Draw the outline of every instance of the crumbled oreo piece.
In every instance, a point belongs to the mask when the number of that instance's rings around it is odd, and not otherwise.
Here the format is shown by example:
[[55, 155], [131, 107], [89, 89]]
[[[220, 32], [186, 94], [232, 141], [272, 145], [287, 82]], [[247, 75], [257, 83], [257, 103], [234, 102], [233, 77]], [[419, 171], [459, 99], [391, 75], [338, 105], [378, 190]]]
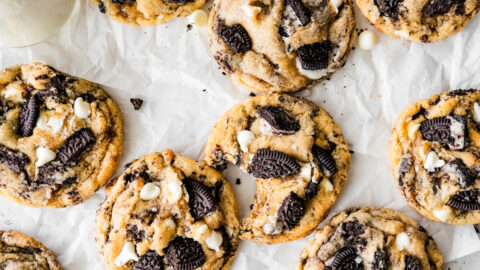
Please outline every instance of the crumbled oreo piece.
[[374, 256], [374, 263], [373, 261], [374, 270], [386, 270], [388, 269], [390, 264], [387, 250], [379, 248], [375, 251]]
[[132, 268], [132, 270], [164, 270], [163, 259], [164, 258], [155, 251], [148, 251], [146, 254], [142, 255]]
[[363, 247], [366, 245], [366, 241], [360, 236], [365, 233], [363, 225], [357, 220], [356, 219], [352, 221], [343, 222], [341, 226], [342, 230], [341, 236], [349, 246], [356, 247]]
[[106, 8], [105, 3], [101, 0], [99, 0], [98, 7], [101, 13], [106, 13]]
[[447, 172], [449, 172], [448, 168], [452, 168], [455, 175], [457, 177], [459, 186], [464, 189], [474, 185], [477, 180], [477, 176], [476, 173], [469, 169], [466, 165], [462, 160], [462, 159], [457, 158], [448, 162], [446, 167], [443, 168], [447, 168]]
[[456, 89], [458, 90], [453, 90], [448, 93], [448, 96], [455, 97], [460, 96], [464, 96], [470, 93], [473, 93], [478, 90], [470, 89], [466, 90], [462, 89]]
[[242, 54], [252, 49], [252, 42], [250, 37], [248, 33], [242, 25], [238, 24], [234, 24], [234, 25], [229, 27], [227, 26], [223, 28], [218, 32], [220, 36], [227, 45], [234, 53], [238, 53]]
[[0, 145], [0, 163], [1, 163], [16, 173], [26, 173], [25, 169], [25, 165], [29, 162], [29, 160], [28, 156], [23, 153], [12, 150], [2, 145]]
[[304, 45], [298, 48], [297, 52], [302, 68], [306, 70], [316, 70], [323, 69], [328, 67], [329, 56], [331, 51], [333, 48], [332, 44], [328, 40], [323, 42], [319, 42], [311, 44]]
[[201, 266], [206, 262], [206, 259], [201, 244], [191, 238], [177, 236], [171, 241], [169, 243], [165, 250], [166, 259], [169, 265], [174, 270], [192, 270]]
[[288, 135], [296, 133], [300, 129], [300, 125], [298, 121], [290, 117], [282, 108], [270, 106], [263, 106], [257, 110], [258, 115], [260, 115], [272, 128], [274, 134], [279, 135]]
[[203, 184], [191, 178], [183, 178], [183, 183], [189, 195], [189, 204], [190, 212], [192, 216], [195, 220], [199, 220], [210, 213], [215, 211], [217, 208], [217, 204], [215, 198], [212, 193], [213, 192], [210, 188]]
[[168, 0], [168, 2], [177, 4], [178, 5], [184, 5], [188, 2], [192, 2], [195, 0]]
[[135, 110], [139, 110], [142, 106], [144, 101], [142, 99], [136, 98], [131, 98], [130, 101], [133, 106]]
[[310, 200], [314, 198], [317, 194], [320, 189], [318, 185], [318, 183], [313, 182], [309, 182], [305, 190], [305, 200], [309, 201]]
[[458, 192], [458, 193], [453, 196], [448, 200], [447, 205], [448, 205], [453, 208], [459, 210], [469, 211], [478, 210], [480, 209], [479, 196], [480, 198], [480, 190], [478, 189], [473, 189], [471, 190], [467, 190]]
[[279, 151], [262, 148], [257, 151], [248, 167], [248, 171], [258, 178], [266, 179], [272, 177], [278, 178], [279, 177], [281, 178], [298, 173], [300, 171], [301, 167], [295, 159]]
[[303, 0], [287, 0], [286, 3], [288, 5], [292, 8], [295, 14], [298, 18], [301, 24], [304, 26], [308, 25], [311, 21], [311, 16], [312, 16], [311, 12], [308, 8], [302, 1]]
[[335, 160], [334, 160], [329, 151], [326, 150], [314, 144], [312, 148], [312, 153], [316, 162], [319, 166], [323, 166], [331, 175], [333, 175], [338, 171]]
[[357, 257], [356, 250], [353, 248], [349, 247], [345, 247], [341, 249], [336, 253], [331, 265], [332, 270], [362, 270], [364, 269], [363, 264], [363, 262], [357, 263], [356, 259]]
[[420, 130], [424, 139], [430, 141], [442, 143], [447, 145], [450, 150], [460, 150], [465, 147], [466, 117], [455, 115], [451, 116], [440, 117], [428, 120], [421, 123]]
[[[220, 150], [214, 150], [212, 153], [213, 158], [214, 160], [212, 165], [210, 166], [217, 170], [221, 172], [228, 168], [228, 163], [225, 158], [224, 153]], [[241, 159], [237, 159], [237, 162], [241, 161]]]
[[375, 0], [375, 4], [379, 7], [380, 12], [382, 16], [389, 17], [395, 20], [399, 19], [399, 5], [404, 1], [402, 0]]
[[422, 268], [422, 267], [421, 263], [419, 259], [413, 256], [409, 255], [408, 254], [405, 258], [405, 270], [421, 270]]
[[28, 137], [32, 135], [38, 119], [40, 114], [40, 108], [42, 101], [38, 95], [34, 94], [29, 99], [26, 105], [23, 106], [20, 114], [19, 121], [19, 133], [21, 137]]
[[225, 255], [223, 255], [227, 258], [230, 257], [234, 255], [235, 251], [232, 244], [231, 239], [231, 238], [226, 230], [224, 226], [223, 226], [218, 229], [218, 230], [222, 236], [222, 245], [221, 245], [225, 253]]
[[89, 148], [95, 143], [95, 137], [91, 130], [87, 128], [82, 128], [73, 134], [60, 146], [58, 150], [57, 155], [61, 161], [65, 164], [71, 162], [75, 163], [81, 154]]
[[291, 191], [290, 193], [283, 201], [279, 209], [277, 214], [279, 219], [288, 230], [292, 230], [298, 223], [303, 217], [305, 213], [305, 205], [304, 200], [299, 197], [298, 195]]
[[117, 4], [131, 4], [137, 1], [135, 0], [112, 0], [112, 3]]
[[[456, 13], [460, 13], [456, 15], [460, 15], [465, 12], [464, 11], [464, 6], [465, 0], [431, 0], [424, 6], [423, 11], [428, 17], [434, 17], [438, 16], [443, 15], [449, 12], [451, 8], [455, 5], [457, 5]], [[463, 8], [463, 13], [462, 11]]]
[[127, 233], [127, 235], [131, 237], [135, 242], [141, 242], [145, 237], [145, 231], [140, 229], [139, 229], [137, 225], [127, 225], [126, 229]]

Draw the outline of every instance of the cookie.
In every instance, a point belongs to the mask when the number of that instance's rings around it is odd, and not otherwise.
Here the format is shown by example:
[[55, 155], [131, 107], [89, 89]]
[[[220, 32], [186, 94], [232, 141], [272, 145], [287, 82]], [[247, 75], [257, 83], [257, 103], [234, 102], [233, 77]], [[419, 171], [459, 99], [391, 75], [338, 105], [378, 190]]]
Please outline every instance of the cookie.
[[250, 98], [231, 108], [216, 122], [209, 136], [203, 159], [210, 165], [219, 169], [225, 169], [228, 163], [232, 163], [256, 177], [256, 195], [249, 217], [242, 221], [241, 239], [271, 244], [295, 240], [304, 237], [314, 230], [328, 213], [329, 209], [339, 195], [347, 179], [350, 159], [349, 149], [340, 129], [326, 111], [315, 104], [305, 99], [284, 94], [270, 94]]
[[480, 184], [478, 180], [480, 176], [480, 160], [478, 148], [480, 147], [480, 90], [456, 90], [433, 96], [429, 99], [419, 101], [407, 107], [400, 115], [395, 125], [390, 145], [390, 165], [396, 183], [407, 203], [420, 214], [432, 220], [450, 223], [455, 225], [480, 223]]
[[206, 0], [124, 0], [91, 0], [97, 5], [100, 12], [109, 16], [118, 22], [138, 26], [149, 26], [166, 23], [178, 17], [185, 17], [191, 14], [196, 10], [200, 9], [205, 4]]
[[97, 84], [68, 75], [42, 63], [31, 63], [12, 67], [0, 72], [0, 194], [18, 203], [32, 207], [63, 207], [78, 204], [90, 198], [98, 188], [104, 185], [113, 173], [122, 153], [123, 133], [123, 122], [122, 115], [116, 103]]
[[186, 270], [201, 269], [228, 269], [232, 263], [239, 244], [238, 236], [239, 232], [238, 209], [232, 188], [219, 172], [203, 163], [198, 163], [168, 149], [160, 153], [149, 154], [129, 164], [123, 174], [107, 185], [105, 202], [100, 205], [96, 220], [96, 240], [106, 268], [111, 269], [155, 270], [160, 269]]
[[364, 16], [379, 30], [395, 38], [421, 42], [435, 42], [447, 38], [456, 33], [462, 30], [477, 13], [480, 8], [480, 0], [419, 0], [415, 1], [399, 0], [357, 0], [356, 2]]
[[215, 59], [226, 74], [231, 78], [246, 87], [257, 92], [294, 92], [310, 86], [327, 78], [344, 64], [348, 55], [352, 48], [356, 36], [353, 4], [351, 0], [263, 0], [259, 1], [245, 0], [235, 0], [227, 1], [215, 0], [209, 18], [209, 36], [211, 48]]
[[13, 230], [9, 231], [0, 231], [0, 269], [8, 269], [37, 270], [39, 269], [62, 270], [62, 268], [51, 251], [31, 237], [25, 234]]
[[412, 219], [401, 213], [391, 209], [371, 207], [351, 208], [333, 217], [320, 229], [315, 233], [315, 237], [302, 252], [297, 270], [317, 270], [330, 269], [334, 270], [349, 269], [376, 269], [380, 270], [397, 269], [414, 270], [412, 269], [437, 270], [442, 270], [442, 256], [435, 242], [425, 229]]

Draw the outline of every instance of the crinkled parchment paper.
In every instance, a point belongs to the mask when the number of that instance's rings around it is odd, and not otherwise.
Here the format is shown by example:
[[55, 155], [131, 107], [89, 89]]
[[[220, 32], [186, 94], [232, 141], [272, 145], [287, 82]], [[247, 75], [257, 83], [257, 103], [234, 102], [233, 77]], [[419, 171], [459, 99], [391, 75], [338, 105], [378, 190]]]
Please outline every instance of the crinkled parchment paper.
[[[26, 48], [0, 49], [0, 68], [35, 60], [44, 62], [70, 74], [102, 84], [121, 106], [125, 119], [126, 135], [124, 156], [116, 173], [120, 175], [122, 166], [132, 159], [151, 152], [169, 148], [195, 159], [200, 159], [210, 129], [223, 112], [235, 104], [248, 97], [249, 92], [222, 75], [210, 52], [205, 28], [187, 30], [188, 19], [178, 19], [168, 24], [147, 28], [133, 27], [116, 23], [101, 13], [91, 1], [78, 2], [73, 16], [57, 35], [42, 43]], [[343, 68], [328, 81], [298, 94], [314, 101], [328, 111], [340, 126], [354, 152], [348, 182], [340, 198], [330, 211], [332, 216], [347, 207], [373, 205], [393, 208], [408, 214], [427, 228], [439, 245], [446, 261], [480, 250], [480, 242], [472, 226], [452, 226], [432, 222], [419, 216], [406, 205], [395, 185], [389, 170], [387, 150], [392, 127], [397, 116], [405, 106], [419, 99], [427, 98], [444, 90], [463, 88], [480, 88], [480, 19], [478, 15], [461, 33], [447, 40], [433, 44], [418, 44], [394, 39], [379, 33], [379, 44], [371, 51], [354, 50]], [[97, 207], [104, 199], [103, 189], [83, 204], [63, 209], [30, 209], [0, 198], [0, 229], [16, 229], [34, 236], [57, 254], [59, 260], [66, 269], [103, 269], [94, 238], [94, 220]], [[279, 245], [269, 246], [246, 242], [242, 243], [233, 269], [292, 269], [296, 265], [300, 252], [312, 236], [305, 239]], [[234, 188], [239, 201], [242, 216], [247, 215], [254, 191], [254, 179], [230, 165], [226, 175]], [[146, 102], [140, 111], [134, 111], [129, 99], [133, 97], [143, 98]], [[358, 28], [372, 28], [357, 10]], [[234, 183], [238, 176], [242, 181], [241, 186]]]

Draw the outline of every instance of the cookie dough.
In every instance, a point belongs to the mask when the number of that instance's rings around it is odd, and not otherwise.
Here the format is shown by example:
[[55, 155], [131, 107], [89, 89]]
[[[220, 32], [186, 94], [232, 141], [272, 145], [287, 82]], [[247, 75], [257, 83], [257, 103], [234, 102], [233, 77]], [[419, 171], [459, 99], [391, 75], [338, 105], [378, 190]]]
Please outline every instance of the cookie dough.
[[206, 0], [92, 0], [98, 7], [100, 12], [106, 14], [118, 22], [138, 26], [148, 26], [166, 23], [178, 17], [184, 17], [188, 16], [200, 8], [205, 4]]
[[233, 0], [227, 1], [215, 0], [209, 17], [209, 32], [211, 49], [216, 60], [225, 73], [234, 80], [256, 92], [294, 92], [312, 85], [327, 78], [344, 64], [349, 53], [353, 46], [356, 34], [352, 0], [263, 0], [259, 1], [247, 0]]
[[346, 269], [411, 270], [415, 269], [432, 270], [442, 270], [442, 256], [435, 242], [425, 229], [412, 219], [401, 213], [391, 209], [371, 207], [364, 208], [351, 208], [333, 217], [323, 227], [315, 233], [315, 237], [302, 252], [297, 270], [319, 270], [330, 269], [335, 270]]
[[239, 243], [238, 236], [239, 232], [238, 209], [232, 188], [219, 172], [204, 164], [195, 162], [168, 149], [160, 153], [149, 154], [127, 165], [124, 173], [106, 186], [106, 201], [100, 205], [96, 220], [96, 240], [105, 265], [107, 269], [128, 269], [139, 270], [162, 269], [185, 270], [201, 269], [205, 270], [228, 269], [232, 263]]
[[390, 145], [390, 163], [392, 172], [397, 185], [408, 204], [420, 214], [432, 220], [456, 224], [473, 224], [480, 223], [480, 184], [479, 179], [480, 171], [480, 90], [456, 90], [433, 96], [429, 99], [419, 101], [407, 107], [400, 115], [395, 125]]
[[62, 268], [56, 260], [55, 256], [48, 249], [31, 237], [25, 234], [15, 231], [0, 231], [0, 269], [10, 270], [8, 269], [35, 270], [62, 270]]
[[395, 38], [421, 42], [435, 42], [447, 38], [461, 30], [477, 13], [480, 8], [480, 0], [395, 0], [356, 0], [357, 3], [362, 13], [377, 29]]
[[347, 179], [350, 159], [349, 149], [340, 129], [326, 111], [315, 104], [302, 98], [281, 94], [271, 94], [250, 98], [233, 107], [218, 120], [211, 131], [204, 154], [204, 160], [210, 165], [220, 169], [225, 169], [228, 163], [233, 163], [256, 177], [256, 194], [250, 216], [242, 221], [241, 239], [271, 244], [295, 240], [304, 237], [313, 231], [328, 213], [329, 209], [339, 195]]
[[122, 153], [123, 133], [123, 121], [121, 112], [115, 102], [96, 84], [68, 75], [42, 63], [31, 63], [12, 67], [0, 72], [0, 194], [18, 203], [33, 207], [63, 207], [78, 204], [90, 198], [98, 188], [104, 185], [113, 173]]

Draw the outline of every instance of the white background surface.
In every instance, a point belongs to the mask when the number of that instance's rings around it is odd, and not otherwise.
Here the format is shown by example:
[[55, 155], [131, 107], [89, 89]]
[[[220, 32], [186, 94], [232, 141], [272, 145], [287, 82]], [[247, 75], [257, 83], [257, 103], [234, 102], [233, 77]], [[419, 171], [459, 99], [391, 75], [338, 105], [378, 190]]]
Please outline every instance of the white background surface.
[[[35, 60], [44, 62], [62, 71], [102, 84], [120, 105], [125, 117], [125, 142], [124, 155], [119, 168], [133, 158], [168, 147], [193, 159], [200, 159], [210, 128], [223, 112], [235, 104], [248, 97], [249, 91], [240, 87], [222, 75], [209, 50], [206, 29], [194, 29], [187, 31], [189, 21], [180, 19], [165, 25], [146, 28], [128, 26], [114, 22], [99, 12], [97, 7], [89, 1], [79, 1], [72, 18], [58, 34], [47, 41], [31, 47], [14, 49], [0, 49], [0, 68]], [[346, 65], [328, 81], [298, 94], [314, 101], [327, 110], [341, 127], [353, 151], [350, 177], [340, 198], [331, 210], [331, 216], [347, 207], [372, 205], [395, 208], [409, 215], [425, 226], [438, 243], [446, 261], [480, 250], [480, 242], [472, 226], [451, 226], [431, 222], [415, 214], [404, 202], [396, 188], [389, 170], [387, 149], [391, 130], [398, 114], [408, 104], [446, 90], [461, 88], [480, 88], [480, 18], [477, 17], [459, 34], [447, 40], [433, 44], [418, 44], [394, 39], [379, 33], [380, 44], [371, 51], [353, 50]], [[0, 198], [0, 229], [16, 229], [32, 235], [57, 254], [60, 262], [67, 269], [103, 269], [93, 238], [95, 211], [104, 198], [102, 189], [91, 199], [80, 205], [64, 209], [30, 209]], [[233, 269], [291, 269], [296, 265], [299, 254], [311, 237], [282, 245], [269, 246], [246, 242], [242, 243]], [[237, 195], [242, 216], [247, 213], [254, 188], [253, 179], [230, 166], [227, 175]], [[146, 100], [140, 111], [134, 111], [129, 101], [132, 96]], [[371, 28], [357, 10], [358, 28]], [[242, 179], [242, 185], [234, 185], [237, 177]]]

